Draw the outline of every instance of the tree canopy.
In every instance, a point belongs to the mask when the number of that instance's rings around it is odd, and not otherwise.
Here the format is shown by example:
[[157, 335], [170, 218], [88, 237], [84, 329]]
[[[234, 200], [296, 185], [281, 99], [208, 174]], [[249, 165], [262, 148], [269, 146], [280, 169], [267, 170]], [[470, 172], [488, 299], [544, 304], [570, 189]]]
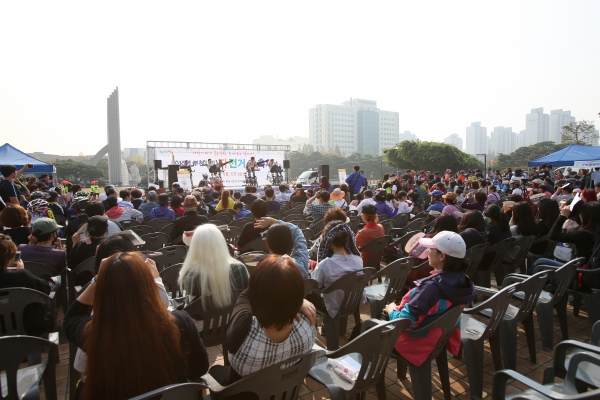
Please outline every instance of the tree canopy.
[[344, 157], [334, 152], [326, 152], [324, 153], [312, 151], [312, 146], [305, 146], [302, 151], [294, 151], [289, 154], [290, 166], [290, 180], [294, 180], [304, 171], [314, 168], [318, 168], [319, 165], [329, 165], [330, 174], [329, 179], [332, 181], [339, 180], [338, 169], [345, 169], [347, 173], [352, 172], [352, 168], [357, 164], [364, 171], [367, 179], [381, 179], [382, 174], [389, 172], [396, 171], [396, 165], [386, 163], [382, 156], [361, 155], [357, 153]]
[[100, 168], [71, 160], [65, 161], [58, 161], [54, 163], [57, 171], [57, 175], [62, 179], [65, 179], [72, 182], [99, 180], [105, 176], [104, 171]]
[[463, 152], [457, 148], [449, 144], [434, 142], [408, 141], [403, 141], [395, 147], [384, 150], [384, 159], [390, 164], [395, 165], [402, 169], [410, 168], [411, 169], [435, 171], [444, 171], [449, 168], [453, 171], [458, 171], [462, 169], [469, 169], [484, 168], [483, 163], [474, 157]]
[[512, 153], [508, 154], [501, 154], [491, 161], [490, 164], [493, 168], [504, 169], [509, 167], [513, 168], [522, 167], [526, 168], [529, 161], [542, 157], [555, 152], [567, 146], [567, 144], [556, 144], [550, 140], [532, 145], [519, 148]]
[[570, 124], [563, 127], [561, 135], [562, 143], [568, 145], [572, 144], [583, 145], [592, 145], [599, 136], [592, 121], [583, 120], [578, 122], [571, 122]]

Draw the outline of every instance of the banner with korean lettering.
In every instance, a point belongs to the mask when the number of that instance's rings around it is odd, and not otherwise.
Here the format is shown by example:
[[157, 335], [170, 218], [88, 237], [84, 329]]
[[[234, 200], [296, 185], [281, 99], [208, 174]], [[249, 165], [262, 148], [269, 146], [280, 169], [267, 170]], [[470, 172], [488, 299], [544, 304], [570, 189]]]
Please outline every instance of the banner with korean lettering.
[[585, 169], [596, 168], [600, 168], [600, 160], [592, 160], [588, 161], [574, 161], [574, 168], [577, 169]]
[[221, 175], [222, 180], [225, 187], [241, 187], [245, 185], [246, 164], [254, 157], [259, 169], [254, 172], [260, 187], [271, 183], [271, 179], [270, 168], [276, 163], [282, 167], [285, 156], [285, 151], [226, 150], [200, 149], [176, 148], [155, 148], [155, 160], [161, 160], [163, 166], [172, 165], [191, 166], [193, 185], [197, 186], [202, 179], [204, 174], [210, 176], [209, 169], [211, 165], [216, 164], [220, 161], [223, 165]]

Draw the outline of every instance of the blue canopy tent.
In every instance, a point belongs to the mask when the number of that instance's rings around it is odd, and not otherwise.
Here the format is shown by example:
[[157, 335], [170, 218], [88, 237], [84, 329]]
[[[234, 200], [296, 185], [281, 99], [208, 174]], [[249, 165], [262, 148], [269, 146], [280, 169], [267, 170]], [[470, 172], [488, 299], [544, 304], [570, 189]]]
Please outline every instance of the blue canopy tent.
[[0, 147], [0, 165], [14, 165], [19, 170], [27, 164], [31, 164], [35, 167], [26, 171], [27, 174], [42, 174], [46, 173], [51, 174], [55, 174], [56, 170], [53, 165], [39, 160], [24, 153], [7, 143]]
[[556, 152], [529, 162], [528, 167], [539, 166], [543, 164], [549, 164], [555, 167], [562, 166], [574, 166], [575, 161], [587, 161], [600, 160], [600, 147], [596, 146], [570, 145]]

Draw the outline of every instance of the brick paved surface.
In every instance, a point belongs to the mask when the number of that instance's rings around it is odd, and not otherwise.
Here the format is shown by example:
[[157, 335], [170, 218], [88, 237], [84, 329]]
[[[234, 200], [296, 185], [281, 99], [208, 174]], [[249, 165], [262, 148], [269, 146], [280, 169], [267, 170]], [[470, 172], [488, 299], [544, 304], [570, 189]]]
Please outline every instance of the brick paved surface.
[[[544, 368], [551, 365], [552, 353], [543, 350], [536, 319], [535, 323], [536, 335], [537, 365], [529, 362], [529, 355], [524, 331], [521, 326], [518, 333], [518, 348], [517, 371], [541, 383]], [[470, 399], [469, 386], [465, 362], [454, 358], [448, 353], [449, 370], [452, 398], [461, 399]], [[411, 376], [407, 374], [407, 379], [399, 380], [396, 376], [396, 361], [390, 360], [386, 373], [387, 399], [412, 399], [412, 391]], [[585, 310], [581, 312], [579, 317], [572, 316], [572, 307], [569, 306], [568, 317], [570, 339], [578, 340], [584, 342], [589, 341], [591, 331]], [[68, 344], [59, 345], [60, 361], [57, 367], [57, 383], [59, 399], [68, 399], [68, 361], [69, 353]], [[326, 387], [311, 378], [307, 377], [301, 391], [300, 399], [329, 399], [329, 393]], [[491, 354], [487, 342], [485, 346], [484, 375], [484, 398], [490, 398], [491, 385], [494, 369]], [[443, 399], [443, 394], [435, 363], [433, 367], [432, 386], [433, 398]], [[220, 346], [208, 348], [211, 365], [223, 364], [222, 348]], [[346, 343], [354, 324], [350, 316], [346, 335], [340, 339], [340, 346]], [[554, 333], [554, 343], [558, 343], [562, 339], [557, 321], [555, 318]], [[366, 305], [361, 308], [362, 320], [369, 319], [369, 309]], [[378, 399], [374, 388], [367, 394], [367, 399]], [[316, 342], [323, 347], [327, 346], [325, 339], [319, 335]], [[509, 391], [516, 391], [522, 387], [518, 384], [512, 384]], [[322, 322], [319, 317], [318, 323], [319, 329]]]

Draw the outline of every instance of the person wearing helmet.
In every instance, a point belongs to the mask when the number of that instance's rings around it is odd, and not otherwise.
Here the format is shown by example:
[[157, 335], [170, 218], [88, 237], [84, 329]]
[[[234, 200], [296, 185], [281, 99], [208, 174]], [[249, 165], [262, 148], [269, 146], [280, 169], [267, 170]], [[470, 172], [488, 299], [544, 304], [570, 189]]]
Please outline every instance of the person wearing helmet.
[[59, 198], [59, 194], [55, 191], [49, 191], [48, 194], [48, 206], [49, 208], [52, 212], [54, 216], [54, 219], [56, 219], [56, 216], [59, 215], [65, 216], [65, 212], [63, 208], [58, 204]]
[[49, 218], [54, 219], [53, 213], [48, 206], [48, 202], [43, 198], [37, 198], [29, 202], [27, 209], [30, 215], [31, 223], [34, 223], [37, 219], [42, 218]]
[[72, 196], [74, 196], [70, 203], [70, 207], [67, 211], [67, 217], [69, 222], [77, 220], [79, 214], [78, 211], [83, 212], [84, 208], [89, 202], [89, 196], [86, 192], [78, 191]]

